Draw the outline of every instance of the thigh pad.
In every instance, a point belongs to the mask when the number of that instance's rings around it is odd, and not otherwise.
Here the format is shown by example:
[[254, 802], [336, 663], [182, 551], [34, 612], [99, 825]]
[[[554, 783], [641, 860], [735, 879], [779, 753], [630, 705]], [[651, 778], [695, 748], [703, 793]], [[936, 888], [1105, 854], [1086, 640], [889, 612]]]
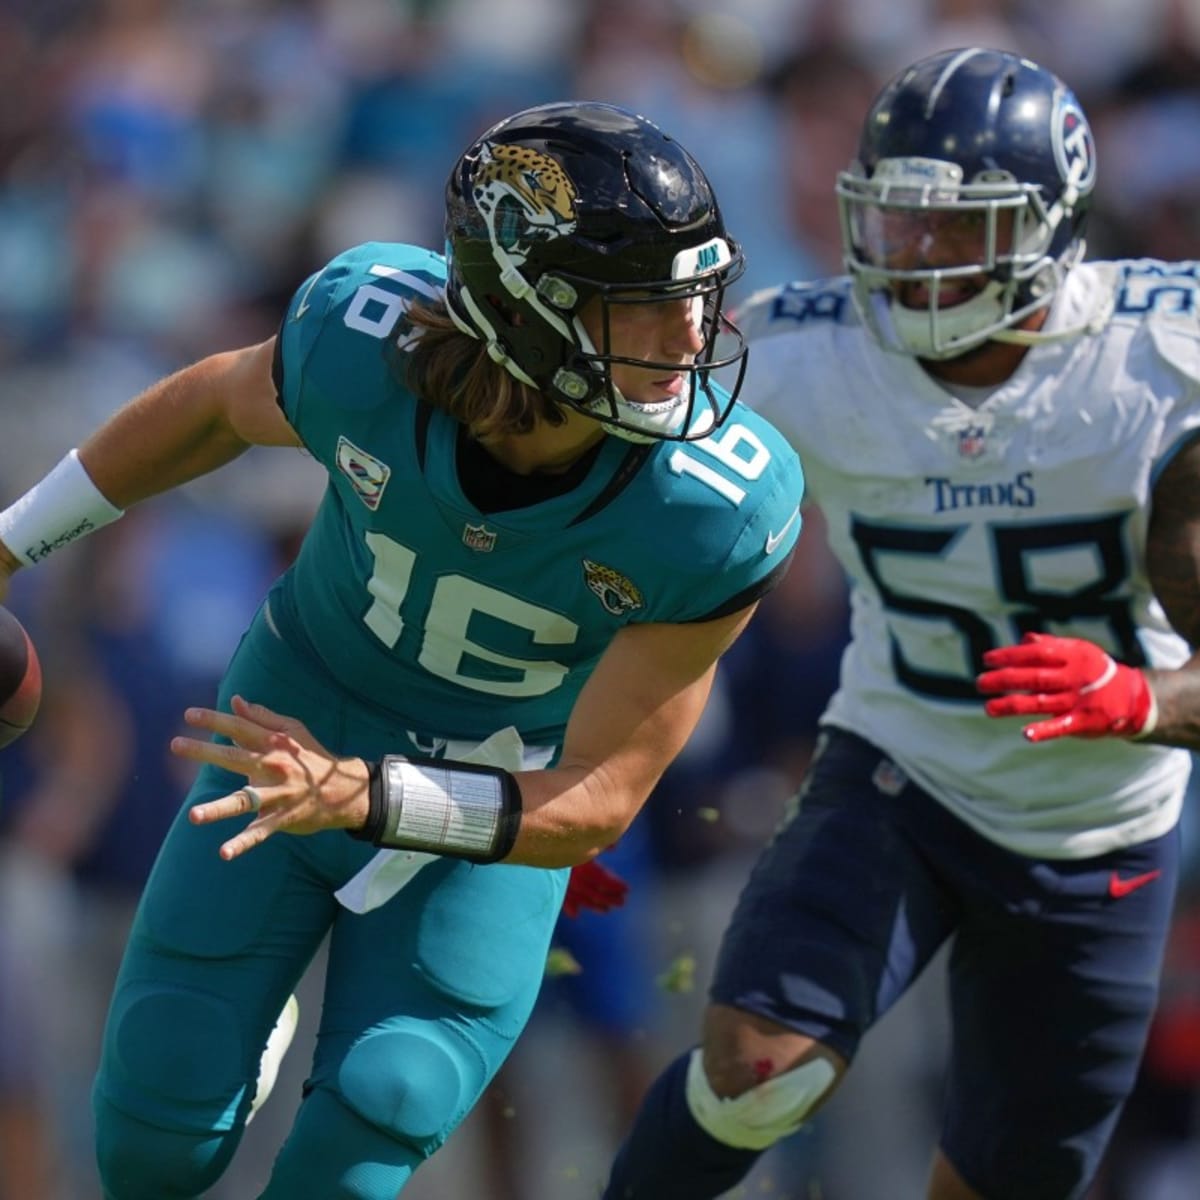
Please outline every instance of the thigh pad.
[[247, 1061], [238, 1014], [232, 1004], [216, 996], [178, 986], [132, 982], [120, 988], [114, 996], [98, 1083], [98, 1090], [120, 1109], [151, 1124], [177, 1128], [196, 1126], [197, 1120], [215, 1130], [230, 1128], [236, 1103], [247, 1084]]
[[345, 1103], [367, 1122], [401, 1141], [432, 1151], [441, 1144], [460, 1119], [468, 1091], [458, 1056], [464, 1051], [431, 1029], [400, 1028], [371, 1034], [359, 1040], [348, 1052], [337, 1074], [338, 1088]]
[[540, 986], [548, 949], [565, 885], [566, 873], [502, 865], [475, 867], [466, 863], [455, 863], [423, 903], [417, 916], [415, 958], [417, 969], [438, 993], [454, 1003], [477, 1009], [499, 1009]]

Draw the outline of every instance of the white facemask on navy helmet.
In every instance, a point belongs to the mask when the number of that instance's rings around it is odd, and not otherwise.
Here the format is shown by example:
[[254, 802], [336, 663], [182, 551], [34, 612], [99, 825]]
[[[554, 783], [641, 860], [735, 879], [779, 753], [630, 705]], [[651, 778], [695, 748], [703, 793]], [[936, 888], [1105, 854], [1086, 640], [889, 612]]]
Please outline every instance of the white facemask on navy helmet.
[[942, 52], [908, 67], [883, 88], [866, 116], [857, 160], [837, 181], [845, 264], [853, 279], [856, 304], [869, 327], [885, 346], [923, 359], [952, 358], [990, 339], [1028, 344], [1045, 336], [1013, 328], [1050, 302], [1068, 270], [1084, 254], [1083, 229], [1096, 175], [1095, 147], [1087, 120], [1075, 96], [1056, 76], [1027, 59], [995, 50], [975, 48]]

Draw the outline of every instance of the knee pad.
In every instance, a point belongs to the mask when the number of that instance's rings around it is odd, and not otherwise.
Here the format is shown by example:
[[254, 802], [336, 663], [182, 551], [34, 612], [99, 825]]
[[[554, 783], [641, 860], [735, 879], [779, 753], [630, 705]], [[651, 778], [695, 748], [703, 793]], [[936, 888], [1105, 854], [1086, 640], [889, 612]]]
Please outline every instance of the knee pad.
[[836, 1079], [836, 1070], [826, 1059], [816, 1058], [754, 1087], [734, 1098], [720, 1098], [712, 1089], [703, 1067], [702, 1050], [697, 1047], [690, 1058], [686, 1082], [686, 1100], [694, 1119], [714, 1139], [732, 1148], [762, 1150], [798, 1129], [819, 1100], [829, 1091]]
[[98, 1091], [123, 1111], [149, 1123], [175, 1129], [202, 1129], [209, 1134], [230, 1129], [236, 1104], [247, 1084], [247, 1065], [237, 1012], [229, 1002], [202, 992], [156, 984], [135, 984], [122, 987], [114, 997], [97, 1085]]
[[123, 1112], [96, 1093], [93, 1097], [96, 1165], [104, 1196], [110, 1200], [167, 1200], [205, 1195], [226, 1169], [236, 1149], [236, 1137], [181, 1132], [137, 1119]]
[[461, 1118], [465, 1095], [463, 1071], [452, 1049], [425, 1030], [400, 1029], [377, 1033], [363, 1038], [350, 1049], [338, 1071], [338, 1088], [345, 1103], [363, 1119], [397, 1139], [424, 1148], [428, 1154], [439, 1147]]

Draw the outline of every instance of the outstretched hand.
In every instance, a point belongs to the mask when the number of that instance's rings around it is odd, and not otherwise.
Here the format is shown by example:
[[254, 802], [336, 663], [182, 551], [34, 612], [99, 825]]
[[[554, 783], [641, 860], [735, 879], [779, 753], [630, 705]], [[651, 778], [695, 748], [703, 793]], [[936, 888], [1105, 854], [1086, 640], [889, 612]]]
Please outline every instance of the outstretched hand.
[[219, 848], [222, 859], [231, 860], [260, 845], [276, 832], [305, 835], [329, 829], [361, 827], [368, 814], [368, 766], [362, 759], [337, 757], [322, 747], [301, 722], [235, 696], [231, 714], [204, 708], [189, 708], [184, 716], [189, 726], [228, 738], [231, 744], [180, 736], [172, 739], [170, 749], [179, 757], [220, 767], [245, 777], [247, 784], [223, 796], [191, 808], [188, 818], [197, 826], [254, 813], [254, 820]]
[[996, 696], [986, 702], [985, 712], [992, 717], [1045, 714], [1051, 718], [1023, 726], [1024, 736], [1033, 743], [1064, 736], [1092, 738], [1108, 736], [1136, 737], [1153, 731], [1158, 712], [1148, 680], [1141, 670], [1118, 663], [1099, 646], [1086, 640], [1028, 632], [1019, 644], [991, 650], [984, 654], [984, 663], [991, 669], [980, 674], [975, 682], [980, 692]]

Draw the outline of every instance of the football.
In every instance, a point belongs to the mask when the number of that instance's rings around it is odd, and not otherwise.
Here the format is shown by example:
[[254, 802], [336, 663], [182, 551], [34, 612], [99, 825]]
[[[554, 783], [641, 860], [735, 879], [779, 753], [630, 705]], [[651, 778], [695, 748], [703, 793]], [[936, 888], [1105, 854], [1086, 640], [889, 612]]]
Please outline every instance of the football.
[[37, 712], [41, 696], [42, 682], [40, 663], [32, 642], [19, 620], [6, 608], [0, 605], [0, 747], [10, 744], [30, 727]]

